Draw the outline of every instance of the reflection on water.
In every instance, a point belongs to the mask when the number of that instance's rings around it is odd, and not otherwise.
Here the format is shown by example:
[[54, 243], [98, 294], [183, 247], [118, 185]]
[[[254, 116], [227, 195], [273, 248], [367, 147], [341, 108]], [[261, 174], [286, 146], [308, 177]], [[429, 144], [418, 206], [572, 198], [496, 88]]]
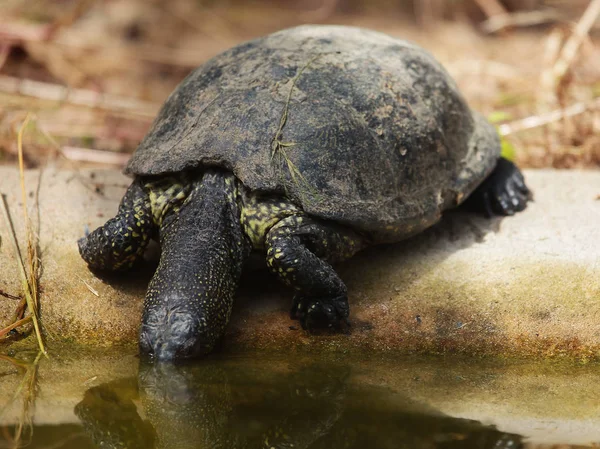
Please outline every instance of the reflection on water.
[[449, 417], [381, 387], [372, 387], [351, 382], [352, 369], [344, 365], [319, 363], [301, 366], [280, 365], [272, 366], [229, 364], [210, 361], [190, 366], [141, 365], [137, 377], [119, 379], [89, 388], [74, 410], [85, 431], [72, 447], [123, 448], [312, 448], [412, 448], [447, 448], [510, 449], [522, 447], [521, 437], [504, 433], [474, 421]]

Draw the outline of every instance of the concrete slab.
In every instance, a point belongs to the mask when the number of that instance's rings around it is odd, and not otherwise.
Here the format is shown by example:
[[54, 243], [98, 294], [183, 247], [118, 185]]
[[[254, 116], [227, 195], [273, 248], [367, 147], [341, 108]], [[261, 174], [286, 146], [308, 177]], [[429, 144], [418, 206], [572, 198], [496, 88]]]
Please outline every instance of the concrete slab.
[[[456, 352], [481, 355], [598, 358], [600, 349], [600, 171], [569, 171], [543, 170], [526, 172], [526, 179], [535, 193], [535, 200], [526, 211], [513, 217], [489, 220], [462, 212], [449, 213], [442, 222], [418, 237], [398, 244], [368, 249], [338, 268], [349, 289], [353, 327], [350, 335], [308, 335], [287, 317], [292, 296], [262, 269], [251, 268], [246, 272], [223, 348], [275, 350], [342, 351]], [[39, 183], [39, 217], [43, 272], [41, 280], [43, 321], [52, 346], [52, 339], [72, 341], [93, 345], [135, 344], [145, 288], [152, 272], [152, 262], [127, 275], [99, 278], [92, 274], [78, 255], [76, 241], [88, 226], [91, 230], [111, 217], [129, 180], [114, 170], [48, 170], [27, 172], [28, 203], [34, 203], [36, 187]], [[13, 167], [0, 167], [0, 192], [5, 194], [21, 243], [24, 237], [18, 174]], [[5, 225], [1, 223], [0, 290], [19, 295], [20, 284]], [[0, 297], [0, 322], [5, 324], [15, 306], [14, 301]]]

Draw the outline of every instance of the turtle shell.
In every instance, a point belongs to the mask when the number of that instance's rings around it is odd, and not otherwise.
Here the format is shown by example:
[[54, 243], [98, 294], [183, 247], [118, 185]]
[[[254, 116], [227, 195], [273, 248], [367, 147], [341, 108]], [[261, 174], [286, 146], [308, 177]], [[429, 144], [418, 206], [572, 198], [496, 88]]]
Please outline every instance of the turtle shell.
[[215, 57], [191, 73], [169, 97], [126, 168], [126, 173], [137, 175], [159, 175], [210, 166], [231, 170], [246, 187], [255, 191], [285, 195], [309, 214], [348, 225], [380, 242], [400, 240], [429, 226], [439, 219], [442, 211], [461, 203], [493, 169], [500, 154], [500, 143], [494, 128], [478, 114], [471, 112], [448, 73], [429, 53], [414, 44], [376, 32], [352, 27], [311, 25], [284, 30], [237, 46]]

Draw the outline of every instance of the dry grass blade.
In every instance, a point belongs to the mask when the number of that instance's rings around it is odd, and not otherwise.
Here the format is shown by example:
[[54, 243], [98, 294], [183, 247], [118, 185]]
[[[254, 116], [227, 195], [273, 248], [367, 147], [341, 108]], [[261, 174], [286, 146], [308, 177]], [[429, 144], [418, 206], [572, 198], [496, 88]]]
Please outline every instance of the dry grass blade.
[[499, 130], [500, 135], [504, 136], [522, 131], [539, 127], [553, 123], [568, 117], [572, 117], [583, 113], [587, 111], [594, 110], [600, 108], [600, 98], [598, 98], [593, 101], [586, 103], [577, 103], [563, 109], [555, 110], [545, 114], [538, 115], [527, 117], [523, 119], [500, 125]]
[[18, 243], [12, 220], [11, 219], [5, 196], [2, 194], [1, 208], [13, 248], [21, 280], [27, 306], [29, 308], [38, 344], [41, 352], [46, 356], [46, 351], [44, 345], [39, 323], [38, 314], [38, 303], [39, 299], [38, 295], [39, 259], [37, 248], [37, 237], [33, 231], [28, 213], [27, 204], [27, 197], [24, 173], [24, 166], [22, 142], [24, 131], [30, 119], [28, 114], [17, 135], [17, 144], [18, 150], [20, 179], [23, 207], [24, 222], [26, 229], [27, 250], [29, 273], [25, 268]]
[[37, 280], [39, 269], [39, 258], [37, 252], [37, 238], [33, 231], [28, 213], [27, 200], [27, 195], [24, 172], [23, 137], [24, 131], [30, 120], [30, 116], [28, 113], [19, 130], [17, 137], [18, 159], [20, 180], [23, 208], [24, 221], [26, 228], [27, 255], [29, 264], [28, 283], [34, 302], [33, 304], [35, 308], [31, 310], [37, 312], [37, 299], [38, 295]]
[[26, 228], [27, 255], [29, 267], [27, 282], [31, 296], [30, 301], [26, 304], [30, 310], [40, 350], [46, 355], [40, 328], [39, 324], [38, 307], [39, 301], [38, 286], [40, 267], [40, 258], [38, 252], [38, 235], [34, 232], [28, 212], [27, 203], [27, 193], [25, 181], [23, 149], [23, 133], [30, 119], [30, 115], [28, 114], [19, 130], [17, 146], [18, 152], [19, 168], [24, 220]]
[[281, 115], [279, 126], [273, 139], [271, 145], [271, 157], [273, 158], [277, 151], [284, 147], [294, 145], [291, 143], [283, 143], [281, 140], [283, 129], [288, 120], [289, 108], [294, 88], [299, 78], [308, 67], [322, 55], [318, 54], [309, 60], [303, 67], [299, 69], [296, 75], [292, 78], [289, 92]]
[[89, 291], [93, 294], [98, 297], [100, 296], [97, 290], [95, 289], [87, 282], [82, 278], [78, 276], [79, 278]]
[[276, 162], [279, 167], [283, 164], [280, 162], [284, 161], [290, 175], [292, 182], [299, 184], [298, 179], [310, 190], [311, 186], [299, 170], [287, 155], [285, 148], [295, 146], [295, 142], [283, 142], [281, 139], [283, 134], [283, 130], [287, 122], [289, 113], [289, 107], [291, 102], [293, 91], [298, 80], [305, 70], [315, 61], [323, 55], [317, 54], [304, 65], [291, 80], [291, 84], [281, 116], [279, 126], [271, 143], [271, 160]]
[[28, 280], [28, 276], [23, 263], [11, 218], [8, 209], [5, 196], [3, 195], [0, 204], [10, 239], [12, 243], [19, 272], [21, 279], [23, 288], [29, 309], [30, 309], [38, 344], [42, 353], [47, 354], [43, 343], [37, 316], [37, 310]]

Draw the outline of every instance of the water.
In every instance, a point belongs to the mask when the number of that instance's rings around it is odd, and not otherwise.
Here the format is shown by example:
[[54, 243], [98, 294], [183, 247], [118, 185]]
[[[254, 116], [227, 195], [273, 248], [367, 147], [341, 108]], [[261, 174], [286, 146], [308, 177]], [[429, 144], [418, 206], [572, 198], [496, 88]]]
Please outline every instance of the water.
[[[323, 358], [293, 356], [288, 359], [260, 356], [219, 357], [184, 366], [143, 364], [133, 355], [100, 354], [80, 356], [70, 355], [32, 363], [33, 356], [4, 358], [0, 365], [3, 397], [14, 396], [6, 405], [0, 418], [0, 447], [74, 448], [330, 448], [477, 448], [504, 449], [524, 447], [529, 436], [498, 428], [485, 417], [485, 422], [449, 414], [449, 410], [471, 405], [474, 415], [486, 416], [485, 404], [472, 397], [486, 392], [492, 409], [506, 407], [498, 398], [511, 402], [513, 393], [492, 391], [503, 387], [507, 375], [515, 379], [533, 376], [524, 374], [523, 366], [434, 359], [350, 360], [342, 356]], [[536, 393], [529, 379], [522, 387], [542, 403], [552, 406], [552, 400], [548, 401], [549, 371], [557, 380], [573, 374], [572, 380], [594, 375], [593, 370], [545, 368], [534, 371], [540, 388]], [[525, 419], [537, 419], [537, 426], [548, 424], [548, 413], [543, 419], [529, 411]], [[505, 428], [512, 424], [499, 414]], [[551, 427], [560, 421], [556, 414]], [[20, 442], [13, 437], [20, 430]]]

